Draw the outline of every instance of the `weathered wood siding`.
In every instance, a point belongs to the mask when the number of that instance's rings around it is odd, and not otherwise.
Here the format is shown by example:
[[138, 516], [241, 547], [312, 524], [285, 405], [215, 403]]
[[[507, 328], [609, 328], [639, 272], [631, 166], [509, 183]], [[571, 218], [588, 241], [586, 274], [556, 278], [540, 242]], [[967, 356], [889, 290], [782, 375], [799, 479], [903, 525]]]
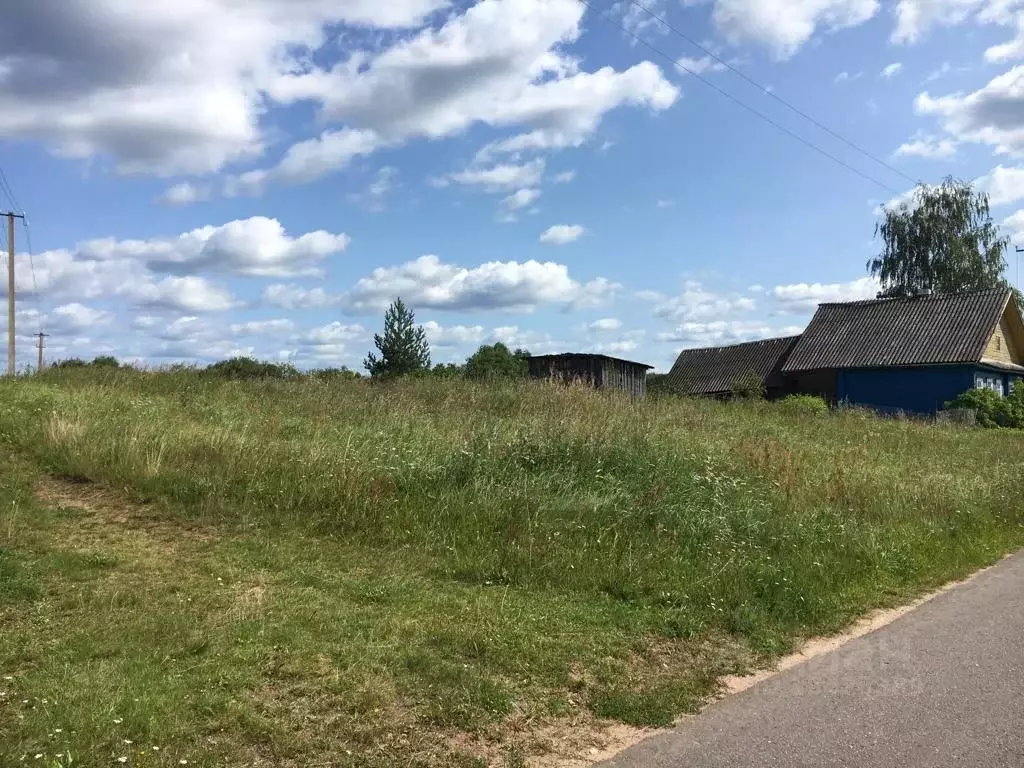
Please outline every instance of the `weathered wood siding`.
[[1024, 365], [1024, 327], [1021, 323], [1020, 317], [1012, 305], [1007, 306], [1007, 310], [989, 341], [982, 359], [1005, 363]]
[[566, 383], [584, 383], [599, 389], [622, 391], [634, 397], [643, 397], [646, 393], [646, 379], [648, 367], [642, 364], [595, 355], [574, 354], [531, 357], [528, 362], [530, 377]]

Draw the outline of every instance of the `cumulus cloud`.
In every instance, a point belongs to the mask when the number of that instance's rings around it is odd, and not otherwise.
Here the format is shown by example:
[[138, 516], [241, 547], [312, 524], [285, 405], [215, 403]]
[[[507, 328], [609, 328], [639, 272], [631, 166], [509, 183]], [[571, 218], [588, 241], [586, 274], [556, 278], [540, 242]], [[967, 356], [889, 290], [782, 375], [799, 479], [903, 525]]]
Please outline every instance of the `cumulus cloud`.
[[344, 251], [350, 241], [347, 235], [316, 231], [295, 238], [289, 235], [277, 220], [258, 216], [217, 226], [205, 226], [174, 237], [137, 240], [96, 239], [79, 244], [78, 251], [81, 256], [98, 261], [135, 260], [149, 265], [152, 270], [180, 274], [202, 271], [214, 271], [253, 276], [283, 276], [319, 273], [318, 263], [328, 256]]
[[499, 206], [498, 220], [509, 222], [516, 220], [518, 212], [532, 205], [538, 199], [541, 194], [539, 189], [520, 189], [508, 196], [503, 198]]
[[347, 129], [325, 131], [318, 137], [302, 141], [291, 146], [277, 165], [270, 168], [252, 170], [227, 178], [223, 186], [223, 193], [230, 197], [242, 195], [256, 196], [262, 193], [268, 184], [279, 183], [294, 185], [312, 182], [328, 174], [344, 168], [355, 158], [368, 155], [386, 144], [376, 132], [368, 130]]
[[320, 308], [340, 305], [343, 296], [331, 294], [320, 288], [308, 289], [298, 285], [290, 284], [273, 284], [265, 288], [262, 294], [262, 301], [269, 305], [290, 310]]
[[825, 284], [819, 283], [801, 283], [776, 286], [771, 292], [783, 313], [801, 313], [815, 310], [818, 304], [822, 303], [855, 301], [875, 298], [881, 287], [875, 278], [865, 277], [850, 282]]
[[657, 339], [661, 341], [680, 343], [683, 348], [713, 346], [732, 344], [780, 336], [796, 335], [802, 332], [803, 328], [796, 326], [775, 327], [763, 321], [720, 320], [709, 322], [684, 322], [671, 331], [657, 334]]
[[55, 308], [42, 319], [42, 327], [50, 333], [63, 335], [76, 334], [95, 329], [96, 327], [109, 325], [114, 316], [108, 311], [89, 307], [77, 302], [73, 302]]
[[579, 225], [553, 225], [540, 235], [539, 242], [547, 244], [562, 245], [577, 241], [585, 232], [585, 228]]
[[953, 139], [948, 137], [937, 137], [929, 134], [919, 133], [916, 137], [898, 147], [894, 154], [898, 157], [919, 157], [927, 159], [947, 159], [956, 155], [958, 143]]
[[210, 199], [212, 189], [207, 185], [198, 185], [188, 182], [181, 182], [167, 189], [159, 198], [159, 202], [171, 206], [182, 206]]
[[1024, 245], [1024, 215], [1024, 210], [1021, 210], [1009, 217], [1003, 222], [1003, 226], [1008, 230], [1012, 239], [1019, 245]]
[[554, 262], [488, 262], [472, 269], [444, 263], [437, 256], [428, 255], [395, 267], [381, 267], [359, 281], [342, 299], [341, 303], [348, 312], [378, 313], [398, 296], [417, 309], [464, 311], [479, 310], [507, 310], [530, 311], [542, 305], [560, 305], [572, 308], [598, 305], [611, 299], [620, 286], [601, 278], [583, 284], [570, 277], [568, 267]]
[[572, 182], [577, 175], [575, 170], [568, 170], [570, 171], [561, 172], [555, 175], [552, 179], [555, 184], [566, 184]]
[[657, 317], [675, 322], [684, 321], [700, 321], [730, 316], [737, 312], [751, 311], [756, 308], [756, 301], [749, 297], [734, 295], [725, 295], [709, 290], [698, 281], [688, 281], [683, 292], [676, 296], [668, 298], [661, 297], [654, 309], [654, 313]]
[[[501, 141], [480, 155], [483, 160], [491, 153], [579, 145], [595, 131], [605, 113], [626, 104], [662, 111], [677, 101], [678, 91], [653, 63], [645, 61], [619, 72], [608, 66], [593, 72], [580, 71], [578, 61], [561, 52], [560, 46], [577, 40], [585, 6], [575, 0], [481, 0], [462, 13], [453, 15], [439, 28], [426, 28], [378, 52], [358, 52], [328, 69], [309, 67], [276, 78], [268, 93], [280, 103], [311, 101], [319, 105], [321, 120], [346, 123], [349, 130], [362, 132], [368, 146], [398, 145], [414, 137], [434, 139], [460, 134], [476, 122], [496, 127], [525, 125], [532, 128], [525, 137]], [[323, 174], [331, 163], [318, 157], [317, 172]], [[335, 168], [351, 159], [351, 151], [340, 154]], [[258, 170], [254, 179], [261, 186], [268, 178]]]
[[915, 109], [919, 114], [936, 116], [944, 129], [959, 141], [981, 143], [994, 147], [997, 153], [1017, 155], [1024, 153], [1024, 65], [1020, 65], [995, 78], [982, 88], [971, 93], [957, 93], [934, 98], [927, 92], [920, 94], [915, 101]]
[[139, 284], [128, 284], [121, 287], [120, 293], [128, 298], [138, 306], [146, 308], [155, 308], [194, 312], [213, 312], [229, 310], [241, 305], [228, 290], [213, 284], [201, 277], [194, 276], [176, 277], [171, 276], [159, 281]]
[[485, 337], [485, 329], [481, 325], [467, 326], [463, 325], [445, 326], [431, 320], [422, 324], [429, 343], [432, 347], [447, 348], [460, 346], [468, 344], [479, 344]]
[[545, 169], [545, 161], [539, 158], [521, 165], [511, 164], [499, 164], [489, 167], [476, 167], [450, 174], [447, 179], [458, 184], [480, 186], [488, 191], [513, 190], [538, 186], [542, 181]]
[[896, 25], [892, 34], [892, 41], [898, 43], [916, 43], [933, 27], [938, 26], [954, 26], [970, 20], [982, 23], [1011, 24], [1014, 20], [1021, 7], [1020, 0], [899, 0], [895, 7]]
[[861, 24], [873, 17], [880, 7], [878, 0], [815, 0], [811, 2], [794, 2], [790, 0], [715, 0], [713, 20], [718, 29], [732, 42], [753, 41], [769, 46], [777, 58], [783, 59], [791, 56], [810, 39], [818, 29], [832, 31]]
[[326, 25], [342, 23], [380, 27], [401, 27], [420, 24], [428, 14], [448, 4], [446, 0], [351, 0], [342, 3], [323, 0], [253, 0], [241, 6], [233, 0], [194, 0], [184, 3], [95, 2], [91, 0], [32, 0], [7, 19], [0, 30], [0, 51], [4, 52], [0, 82], [0, 137], [43, 140], [59, 155], [77, 158], [109, 156], [120, 173], [210, 173], [229, 163], [258, 155], [265, 144], [259, 122], [267, 89], [277, 79], [302, 67], [308, 52], [324, 45]]
[[1024, 167], [1006, 167], [999, 165], [988, 173], [974, 180], [973, 184], [977, 190], [988, 194], [991, 206], [997, 206], [1011, 204], [1024, 199]]

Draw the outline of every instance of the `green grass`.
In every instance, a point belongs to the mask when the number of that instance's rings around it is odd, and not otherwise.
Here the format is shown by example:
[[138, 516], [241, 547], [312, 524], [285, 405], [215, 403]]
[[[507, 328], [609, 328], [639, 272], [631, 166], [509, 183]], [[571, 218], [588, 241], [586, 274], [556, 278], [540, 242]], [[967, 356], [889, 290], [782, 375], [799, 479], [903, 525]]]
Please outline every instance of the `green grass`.
[[707, 700], [720, 676], [768, 662], [804, 637], [836, 631], [871, 607], [893, 604], [978, 568], [1024, 544], [1019, 489], [1024, 481], [1024, 444], [1019, 434], [880, 420], [860, 413], [818, 414], [773, 406], [653, 399], [639, 403], [580, 390], [526, 384], [486, 387], [453, 380], [375, 386], [362, 382], [223, 382], [191, 372], [157, 374], [82, 370], [0, 383], [0, 556], [0, 762], [73, 765], [175, 765], [521, 765], [539, 753], [580, 750], [604, 718], [634, 725], [664, 725]]

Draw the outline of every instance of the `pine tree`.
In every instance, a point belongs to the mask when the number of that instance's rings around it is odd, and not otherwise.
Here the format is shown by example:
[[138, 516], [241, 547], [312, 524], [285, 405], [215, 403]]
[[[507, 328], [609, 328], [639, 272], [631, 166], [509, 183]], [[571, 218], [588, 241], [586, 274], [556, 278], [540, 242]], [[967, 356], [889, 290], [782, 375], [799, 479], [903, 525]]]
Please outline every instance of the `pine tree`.
[[410, 375], [430, 369], [430, 352], [424, 329], [416, 324], [414, 312], [403, 303], [398, 297], [385, 312], [384, 334], [375, 334], [374, 339], [375, 346], [380, 353], [380, 358], [371, 351], [364, 362], [364, 366], [373, 377]]

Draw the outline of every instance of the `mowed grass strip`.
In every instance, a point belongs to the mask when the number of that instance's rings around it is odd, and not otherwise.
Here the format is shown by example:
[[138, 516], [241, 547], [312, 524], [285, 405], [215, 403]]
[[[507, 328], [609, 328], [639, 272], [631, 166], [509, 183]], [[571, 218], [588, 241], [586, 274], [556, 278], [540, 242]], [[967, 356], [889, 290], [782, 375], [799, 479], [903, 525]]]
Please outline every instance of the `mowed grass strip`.
[[485, 387], [458, 381], [415, 381], [379, 387], [362, 382], [223, 382], [191, 372], [161, 373], [71, 371], [0, 383], [0, 434], [10, 467], [0, 491], [0, 762], [41, 759], [47, 765], [342, 765], [511, 765], [543, 755], [586, 753], [606, 719], [643, 727], [664, 725], [707, 700], [720, 676], [768, 661], [807, 636], [835, 631], [869, 608], [897, 602], [990, 562], [1024, 543], [1024, 446], [1021, 435], [881, 420], [861, 413], [819, 415], [768, 404], [736, 405], [661, 399], [635, 402], [582, 390], [525, 384]]

